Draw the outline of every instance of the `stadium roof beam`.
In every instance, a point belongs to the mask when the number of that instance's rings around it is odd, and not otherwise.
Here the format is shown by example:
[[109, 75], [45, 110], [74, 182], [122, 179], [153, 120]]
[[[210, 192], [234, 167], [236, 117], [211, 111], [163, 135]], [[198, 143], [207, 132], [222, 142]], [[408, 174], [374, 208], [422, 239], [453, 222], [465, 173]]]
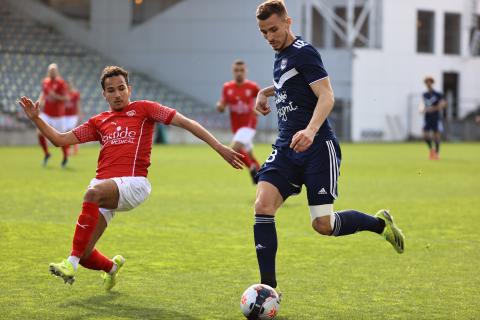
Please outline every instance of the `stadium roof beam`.
[[[336, 14], [332, 8], [325, 3], [325, 0], [309, 0], [311, 6], [315, 7], [335, 33], [338, 36], [345, 42], [348, 48], [353, 48], [354, 44], [357, 39], [368, 47], [375, 43], [368, 38], [361, 34], [361, 30], [369, 15], [373, 14], [376, 0], [367, 0], [361, 5], [362, 9], [355, 23], [355, 12], [356, 0], [346, 0], [346, 19], [343, 18]], [[369, 30], [369, 34], [376, 34], [374, 30]]]

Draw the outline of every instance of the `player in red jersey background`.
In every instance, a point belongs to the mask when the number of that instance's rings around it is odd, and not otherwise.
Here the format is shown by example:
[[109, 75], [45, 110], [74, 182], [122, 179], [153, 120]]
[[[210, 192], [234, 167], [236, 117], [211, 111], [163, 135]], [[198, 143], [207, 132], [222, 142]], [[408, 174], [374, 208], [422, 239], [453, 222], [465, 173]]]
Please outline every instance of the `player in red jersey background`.
[[255, 133], [257, 122], [257, 115], [254, 107], [257, 95], [260, 90], [259, 86], [254, 82], [246, 79], [246, 65], [244, 61], [240, 60], [236, 60], [233, 64], [232, 69], [234, 80], [225, 83], [223, 86], [221, 99], [217, 104], [217, 110], [223, 113], [228, 106], [230, 113], [231, 128], [234, 135], [232, 142], [232, 148], [243, 155], [243, 160], [245, 164], [250, 170], [251, 175], [253, 180], [259, 168], [259, 164], [253, 154], [253, 140]]
[[59, 132], [39, 117], [39, 104], [23, 96], [19, 102], [27, 115], [44, 135], [56, 146], [66, 146], [97, 140], [101, 146], [96, 176], [91, 182], [85, 194], [81, 213], [78, 219], [73, 239], [72, 251], [69, 257], [60, 263], [51, 263], [49, 267], [52, 274], [62, 277], [65, 282], [72, 284], [79, 264], [88, 269], [103, 270], [104, 286], [108, 291], [116, 284], [118, 272], [126, 261], [120, 254], [109, 260], [94, 247], [96, 243], [117, 211], [128, 211], [142, 204], [151, 192], [151, 186], [147, 178], [155, 122], [174, 125], [186, 129], [205, 142], [218, 153], [234, 168], [241, 169], [243, 165], [240, 154], [222, 144], [196, 121], [189, 119], [172, 109], [153, 101], [130, 101], [131, 89], [128, 80], [128, 73], [120, 67], [113, 66], [103, 69], [101, 81], [104, 96], [111, 110], [95, 115], [83, 124], [65, 133]]
[[[65, 108], [65, 112], [64, 121], [65, 131], [73, 130], [79, 123], [82, 117], [81, 112], [81, 98], [80, 93], [74, 85], [73, 81], [70, 80], [66, 83], [67, 99], [64, 103]], [[78, 144], [73, 145], [74, 153], [75, 155], [78, 151]]]
[[[56, 64], [53, 63], [48, 66], [47, 75], [43, 80], [41, 86], [41, 91], [39, 99], [40, 108], [42, 109], [41, 115], [42, 119], [57, 130], [61, 132], [65, 132], [64, 119], [65, 109], [64, 102], [67, 98], [66, 86], [65, 82], [61, 77]], [[38, 136], [40, 145], [44, 152], [44, 156], [43, 165], [46, 165], [51, 155], [49, 152], [47, 142], [44, 136], [39, 131]], [[62, 167], [66, 165], [68, 157], [68, 151], [69, 147], [67, 146], [62, 147], [63, 154]]]

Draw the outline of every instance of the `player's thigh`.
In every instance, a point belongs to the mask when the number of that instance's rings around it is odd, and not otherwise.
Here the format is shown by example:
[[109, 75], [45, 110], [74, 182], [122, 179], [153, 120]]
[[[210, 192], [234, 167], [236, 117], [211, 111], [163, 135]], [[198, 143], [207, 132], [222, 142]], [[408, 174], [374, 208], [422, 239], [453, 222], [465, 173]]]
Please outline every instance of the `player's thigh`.
[[260, 181], [258, 184], [255, 205], [255, 213], [260, 214], [271, 215], [275, 215], [277, 210], [283, 203], [283, 198], [279, 190], [276, 186], [269, 182], [265, 181]]
[[[253, 139], [255, 135], [255, 129], [247, 127], [243, 127], [238, 130], [237, 131], [232, 139], [234, 144], [237, 143], [241, 144], [244, 148], [252, 145]], [[249, 151], [249, 150], [250, 149], [246, 150]]]
[[117, 184], [114, 180], [110, 179], [100, 180], [93, 181], [88, 188], [84, 198], [85, 201], [98, 203], [100, 208], [111, 209], [116, 209], [118, 206], [120, 196], [119, 191]]
[[304, 183], [306, 187], [309, 207], [312, 221], [318, 218], [330, 215], [333, 210], [333, 204], [338, 196], [338, 179], [340, 174], [341, 152], [339, 144], [336, 140], [329, 140], [319, 147], [319, 148], [308, 160], [306, 169], [304, 173]]
[[151, 187], [150, 183], [147, 178], [143, 177], [117, 177], [112, 179], [117, 185], [119, 191], [119, 195], [117, 211], [128, 211], [133, 209], [137, 207], [143, 203], [147, 199], [151, 192]]

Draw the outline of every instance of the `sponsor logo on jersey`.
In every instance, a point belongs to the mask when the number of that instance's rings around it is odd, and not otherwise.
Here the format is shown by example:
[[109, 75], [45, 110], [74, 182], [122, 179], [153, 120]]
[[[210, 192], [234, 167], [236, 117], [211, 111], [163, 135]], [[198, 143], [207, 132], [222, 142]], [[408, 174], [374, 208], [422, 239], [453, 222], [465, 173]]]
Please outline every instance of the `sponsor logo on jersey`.
[[277, 109], [278, 116], [281, 120], [286, 122], [288, 119], [288, 113], [292, 112], [298, 109], [299, 108], [298, 106], [294, 106], [292, 101], [291, 100], [288, 104], [288, 105], [278, 108]]
[[283, 104], [287, 101], [288, 97], [285, 91], [281, 91], [283, 92], [276, 92], [275, 97], [275, 102], [277, 106], [277, 113], [279, 118], [283, 121], [287, 121], [288, 119], [288, 113], [296, 110], [300, 107], [294, 106], [292, 101], [289, 101], [288, 104], [281, 107], [279, 105]]
[[131, 144], [135, 143], [135, 139], [137, 134], [136, 132], [131, 130], [130, 131], [128, 127], [122, 128], [121, 126], [117, 126], [115, 131], [106, 135], [102, 136], [102, 144], [105, 145], [108, 143], [112, 144], [110, 145], [115, 145], [126, 144], [131, 143]]
[[287, 97], [287, 95], [285, 91], [281, 92], [277, 92], [275, 96], [275, 103], [277, 104], [284, 103], [286, 101]]

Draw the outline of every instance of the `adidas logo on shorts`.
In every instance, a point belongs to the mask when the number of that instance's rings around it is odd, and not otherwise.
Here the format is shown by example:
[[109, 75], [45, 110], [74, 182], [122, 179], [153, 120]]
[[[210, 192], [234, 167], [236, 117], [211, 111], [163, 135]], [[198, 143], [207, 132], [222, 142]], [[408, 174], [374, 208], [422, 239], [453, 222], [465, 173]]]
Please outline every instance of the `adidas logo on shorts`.
[[323, 189], [319, 190], [317, 194], [322, 195], [327, 194], [327, 193], [325, 189], [326, 188], [321, 188]]

